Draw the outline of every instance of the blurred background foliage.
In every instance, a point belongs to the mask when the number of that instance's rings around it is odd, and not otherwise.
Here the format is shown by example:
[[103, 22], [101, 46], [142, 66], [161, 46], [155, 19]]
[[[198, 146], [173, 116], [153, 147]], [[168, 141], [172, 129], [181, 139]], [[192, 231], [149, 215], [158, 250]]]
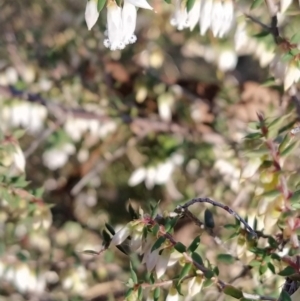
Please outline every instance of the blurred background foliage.
[[[110, 52], [103, 45], [106, 18], [104, 12], [91, 32], [87, 30], [84, 18], [85, 0], [39, 1], [34, 0], [10, 1], [0, 1], [0, 120], [1, 136], [0, 151], [1, 199], [0, 222], [0, 300], [123, 300], [129, 268], [127, 257], [116, 249], [108, 250], [99, 257], [80, 253], [85, 249], [100, 250], [102, 242], [101, 232], [106, 221], [117, 228], [131, 220], [126, 210], [129, 200], [135, 206], [148, 207], [150, 202], [160, 201], [160, 211], [171, 210], [178, 204], [197, 196], [208, 196], [230, 206], [245, 217], [252, 218], [257, 214], [257, 200], [254, 196], [259, 175], [253, 176], [261, 161], [260, 154], [250, 152], [258, 146], [255, 141], [242, 139], [257, 123], [257, 112], [264, 112], [268, 121], [276, 120], [290, 129], [297, 119], [293, 97], [284, 91], [282, 85], [270, 80], [269, 65], [274, 56], [274, 44], [271, 35], [263, 35], [260, 25], [249, 21], [240, 13], [234, 28], [228, 38], [218, 40], [210, 33], [201, 37], [197, 31], [178, 31], [169, 24], [174, 5], [153, 0], [151, 4], [156, 12], [146, 11], [138, 14], [137, 32], [138, 42], [121, 51]], [[267, 293], [274, 294], [280, 290], [280, 282], [269, 275], [258, 280], [248, 270], [238, 278], [247, 261], [218, 268], [227, 281], [236, 277], [237, 285], [249, 290], [261, 290], [257, 285], [263, 283]], [[187, 245], [199, 231], [191, 222], [181, 221], [176, 229], [176, 239]], [[297, 155], [290, 154], [286, 164], [291, 175], [292, 187], [298, 186], [299, 159]], [[204, 255], [214, 262], [219, 249], [211, 238], [202, 234]], [[291, 12], [281, 25], [286, 36], [292, 37], [298, 27], [299, 19]], [[213, 211], [216, 215], [217, 232], [222, 238], [225, 224], [234, 222], [225, 212]], [[198, 300], [223, 300], [217, 291], [208, 288]], [[270, 22], [264, 8], [257, 7], [252, 12], [263, 22]], [[242, 38], [237, 35], [240, 24], [247, 24], [248, 39], [242, 46]], [[140, 277], [145, 274], [144, 266], [138, 265], [138, 255], [132, 254]], [[199, 216], [203, 215], [205, 205], [195, 210]], [[247, 9], [251, 3], [240, 1], [241, 8]], [[297, 3], [291, 5], [290, 12], [296, 10]]]

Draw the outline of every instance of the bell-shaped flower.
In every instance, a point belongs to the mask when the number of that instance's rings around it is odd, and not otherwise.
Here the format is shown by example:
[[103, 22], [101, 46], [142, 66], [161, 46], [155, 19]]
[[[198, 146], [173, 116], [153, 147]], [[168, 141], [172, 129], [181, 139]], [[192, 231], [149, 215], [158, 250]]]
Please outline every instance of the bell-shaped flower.
[[85, 20], [87, 24], [89, 31], [94, 26], [98, 19], [99, 15], [98, 9], [97, 6], [97, 0], [89, 0], [86, 5], [85, 14]]
[[190, 28], [190, 30], [193, 30], [196, 25], [199, 21], [200, 16], [201, 4], [201, 0], [196, 0], [193, 6], [188, 13], [186, 6], [186, 1], [178, 0], [177, 0], [175, 4], [175, 12], [170, 22], [172, 26], [176, 27], [178, 30], [182, 30], [186, 28]]
[[175, 27], [179, 30], [183, 30], [184, 28], [188, 27], [187, 20], [188, 15], [187, 12], [185, 5], [186, 5], [184, 1], [178, 0], [176, 0], [175, 5], [175, 12], [171, 20], [170, 21], [171, 25]]
[[104, 46], [111, 49], [111, 50], [124, 49], [126, 45], [136, 42], [136, 37], [134, 33], [136, 25], [137, 11], [136, 7], [147, 9], [153, 9], [146, 0], [125, 0], [122, 8], [118, 6], [114, 0], [109, 0], [107, 6], [107, 34], [108, 38], [104, 40]]
[[142, 167], [136, 169], [132, 174], [128, 181], [128, 185], [131, 186], [135, 186], [139, 184], [144, 181], [144, 180], [146, 176], [147, 172], [146, 168]]
[[131, 233], [131, 228], [129, 224], [127, 224], [127, 225], [117, 232], [113, 237], [111, 241], [110, 245], [119, 245], [123, 243], [128, 237]]
[[193, 6], [189, 12], [188, 13], [187, 20], [187, 24], [191, 31], [193, 30], [199, 21], [200, 17], [201, 9], [201, 0], [196, 0]]
[[123, 41], [123, 31], [122, 12], [121, 8], [117, 5], [115, 1], [112, 0], [108, 2], [107, 7], [107, 31], [108, 37], [109, 38], [104, 41], [104, 46], [111, 49], [112, 50], [122, 49], [126, 46], [125, 45]]
[[135, 43], [137, 38], [134, 34], [134, 33], [136, 25], [137, 11], [136, 7], [131, 3], [125, 0], [122, 11], [123, 31], [123, 40], [125, 44], [125, 45]]
[[142, 221], [140, 220], [134, 220], [130, 222], [116, 233], [114, 235], [112, 239], [110, 244], [115, 246], [118, 245], [122, 244], [130, 235], [131, 237], [131, 241], [130, 246], [131, 244], [132, 249], [137, 250], [142, 244], [143, 229], [144, 225]]
[[168, 249], [166, 249], [162, 251], [162, 252], [159, 256], [159, 257], [157, 261], [156, 267], [156, 271], [157, 279], [158, 279], [164, 275], [167, 268], [171, 253], [169, 252], [172, 252]]
[[178, 301], [179, 299], [179, 295], [177, 291], [174, 287], [171, 287], [169, 291], [167, 296], [166, 301]]
[[203, 285], [204, 279], [202, 275], [198, 275], [190, 279], [188, 283], [188, 295], [192, 297], [199, 293], [201, 290]]
[[213, 1], [211, 0], [205, 0], [201, 2], [201, 7], [200, 26], [200, 34], [203, 35], [204, 35], [211, 26], [212, 19], [212, 15]]

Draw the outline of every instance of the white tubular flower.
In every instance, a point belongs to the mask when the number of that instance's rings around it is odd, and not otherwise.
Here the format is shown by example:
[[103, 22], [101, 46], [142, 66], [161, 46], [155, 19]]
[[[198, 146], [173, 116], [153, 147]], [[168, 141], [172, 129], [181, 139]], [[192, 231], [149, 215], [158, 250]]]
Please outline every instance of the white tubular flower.
[[97, 6], [97, 0], [89, 0], [86, 5], [85, 16], [85, 20], [87, 24], [89, 31], [94, 26], [98, 19], [99, 15], [98, 9]]
[[202, 36], [205, 35], [205, 34], [210, 27], [211, 26], [212, 18], [211, 13], [212, 15], [213, 1], [211, 0], [205, 0], [201, 2], [201, 7], [200, 26], [200, 33]]
[[167, 249], [162, 252], [162, 253], [159, 257], [156, 266], [156, 271], [157, 279], [158, 279], [164, 275], [166, 271], [170, 257], [170, 251]]
[[284, 83], [284, 89], [285, 91], [289, 89], [293, 84], [298, 82], [300, 79], [300, 69], [292, 62], [287, 63], [282, 61], [280, 56], [276, 55], [274, 59], [271, 64], [271, 70], [275, 77]]
[[234, 18], [234, 8], [232, 0], [228, 0], [228, 1], [223, 2], [223, 20], [222, 25], [219, 31], [219, 35], [217, 35], [221, 38], [227, 34], [231, 29], [233, 24]]
[[215, 37], [218, 37], [223, 25], [223, 20], [224, 14], [223, 10], [224, 10], [222, 2], [217, 0], [218, 1], [214, 1], [212, 8], [211, 19], [211, 29]]
[[289, 64], [286, 69], [284, 83], [284, 89], [286, 90], [290, 88], [293, 84], [298, 82], [300, 78], [300, 69], [296, 66], [293, 64]]
[[177, 30], [182, 30], [187, 27], [188, 27], [187, 21], [188, 16], [187, 12], [186, 7], [185, 8], [186, 3], [180, 0], [177, 0], [175, 3], [175, 12], [173, 17], [170, 21], [171, 25], [177, 28]]
[[158, 165], [157, 167], [156, 184], [161, 185], [161, 184], [165, 184], [170, 179], [174, 169], [175, 164], [171, 161], [167, 161]]
[[109, 0], [107, 7], [107, 32], [108, 38], [104, 40], [104, 46], [111, 50], [124, 49], [126, 45], [134, 43], [136, 41], [136, 37], [134, 33], [136, 25], [137, 12], [136, 7], [153, 10], [146, 0], [125, 0], [122, 8], [118, 6], [114, 0]]
[[199, 276], [194, 277], [189, 280], [188, 285], [188, 290], [189, 296], [193, 297], [201, 291], [202, 287], [204, 281], [203, 276], [199, 275]]
[[177, 291], [173, 286], [169, 291], [168, 295], [167, 296], [166, 301], [178, 301], [179, 299], [179, 295]]
[[173, 17], [170, 21], [171, 25], [176, 27], [179, 30], [183, 30], [184, 28], [188, 28], [192, 31], [196, 25], [199, 21], [201, 8], [201, 0], [196, 0], [192, 8], [188, 13], [186, 7], [186, 2], [181, 0], [177, 0], [175, 4], [175, 12]]
[[115, 1], [112, 0], [108, 2], [107, 7], [107, 25], [108, 37], [109, 38], [104, 41], [104, 46], [111, 49], [111, 50], [124, 49], [125, 45], [123, 41], [122, 15], [122, 13], [121, 8], [117, 5]]
[[201, 10], [201, 0], [196, 0], [191, 10], [188, 12], [187, 23], [191, 31], [195, 28], [196, 24], [199, 22]]
[[110, 245], [114, 245], [114, 246], [122, 244], [128, 237], [131, 233], [131, 229], [130, 224], [127, 224], [127, 225], [117, 232], [113, 237], [111, 241]]
[[136, 25], [137, 11], [136, 7], [128, 1], [125, 1], [123, 7], [122, 11], [123, 31], [123, 40], [125, 44], [125, 45], [135, 43], [137, 38], [134, 34], [134, 33]]
[[13, 155], [14, 168], [19, 172], [24, 173], [25, 169], [26, 161], [23, 153], [19, 145], [16, 145], [15, 148]]
[[136, 169], [132, 174], [129, 180], [128, 181], [128, 185], [132, 187], [137, 185], [144, 181], [145, 177], [146, 179], [146, 175], [147, 171], [146, 168], [142, 167], [137, 169]]
[[155, 183], [156, 176], [157, 172], [155, 167], [149, 167], [147, 170], [147, 172], [145, 180], [145, 184], [147, 189], [150, 190], [154, 187]]

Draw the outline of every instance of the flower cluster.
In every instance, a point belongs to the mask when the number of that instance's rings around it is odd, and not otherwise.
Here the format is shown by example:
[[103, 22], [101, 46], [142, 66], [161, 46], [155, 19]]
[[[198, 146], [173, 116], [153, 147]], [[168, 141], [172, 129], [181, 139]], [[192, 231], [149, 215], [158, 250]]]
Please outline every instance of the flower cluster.
[[[159, 227], [150, 216], [141, 214], [141, 217], [130, 222], [124, 227], [114, 234], [110, 243], [110, 246], [117, 246], [123, 243], [128, 238], [130, 241], [129, 245], [132, 251], [137, 252], [141, 255], [143, 255], [142, 263], [146, 265], [147, 271], [150, 273], [155, 272], [157, 279], [160, 279], [166, 272], [167, 268], [177, 263], [183, 266], [189, 263], [185, 255], [174, 248], [174, 241], [165, 239], [166, 232], [163, 226]], [[198, 270], [191, 269], [186, 277], [187, 283], [188, 296], [193, 297], [201, 291], [204, 280], [204, 276], [202, 272]], [[177, 289], [171, 286], [166, 300], [179, 300], [179, 295]], [[161, 243], [156, 243], [161, 239]]]
[[223, 38], [231, 29], [233, 24], [234, 18], [234, 8], [232, 0], [220, 1], [222, 0], [196, 0], [194, 4], [190, 9], [186, 7], [186, 2], [181, 0], [176, 0], [175, 11], [173, 18], [171, 20], [171, 25], [175, 26], [178, 30], [182, 30], [187, 27], [192, 31], [199, 22], [200, 28], [200, 34], [204, 36], [208, 29], [211, 29], [214, 36], [219, 38]]
[[[126, 45], [131, 44], [136, 42], [136, 37], [134, 33], [136, 25], [137, 12], [137, 8], [152, 9], [146, 0], [125, 0], [123, 6], [121, 7], [113, 0], [108, 0], [107, 7], [107, 39], [104, 40], [104, 46], [112, 50], [124, 49]], [[97, 5], [97, 1], [93, 0], [87, 2], [85, 17], [89, 30], [93, 27], [99, 17], [99, 13]]]
[[135, 186], [139, 184], [144, 181], [147, 189], [151, 190], [155, 184], [160, 185], [167, 183], [171, 177], [174, 170], [176, 166], [180, 166], [183, 161], [182, 155], [174, 153], [168, 160], [162, 162], [155, 166], [141, 167], [135, 170], [128, 181], [129, 186]]

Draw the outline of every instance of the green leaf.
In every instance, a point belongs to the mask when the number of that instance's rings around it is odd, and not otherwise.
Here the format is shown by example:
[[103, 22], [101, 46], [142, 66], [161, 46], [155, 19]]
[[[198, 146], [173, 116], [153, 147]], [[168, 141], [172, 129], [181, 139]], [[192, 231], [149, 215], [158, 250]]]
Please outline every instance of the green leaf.
[[172, 231], [177, 222], [179, 217], [174, 217], [176, 218], [168, 218], [166, 223], [165, 225], [165, 229], [168, 233], [169, 231], [170, 233], [171, 229]]
[[197, 0], [187, 0], [186, 7], [188, 13], [193, 7], [196, 1]]
[[295, 269], [293, 267], [289, 266], [286, 267], [286, 268], [278, 273], [278, 275], [283, 276], [285, 277], [290, 276], [295, 273], [296, 273]]
[[204, 272], [204, 276], [208, 279], [210, 279], [214, 276], [214, 272], [212, 270], [208, 270]]
[[295, 141], [293, 142], [289, 145], [281, 152], [281, 156], [283, 156], [283, 157], [288, 155], [298, 146], [299, 142], [300, 141]]
[[203, 261], [201, 257], [197, 252], [193, 252], [191, 256], [194, 261], [203, 266], [204, 265]]
[[261, 265], [261, 262], [257, 260], [253, 260], [248, 264], [253, 267], [257, 267]]
[[165, 242], [166, 238], [164, 236], [160, 236], [162, 237], [159, 237], [153, 245], [151, 249], [151, 253], [152, 252], [157, 249], [159, 249], [164, 242]]
[[223, 290], [223, 291], [225, 294], [237, 299], [241, 299], [243, 296], [243, 295], [242, 291], [236, 288], [231, 285], [226, 285], [224, 289]]
[[204, 220], [205, 226], [208, 228], [212, 228], [210, 229], [214, 228], [215, 225], [213, 216], [212, 212], [208, 209], [206, 209], [205, 212], [204, 216]]
[[99, 14], [104, 7], [106, 3], [106, 0], [98, 0], [97, 7]]
[[298, 191], [295, 191], [289, 200], [290, 201], [292, 205], [297, 204], [299, 204], [300, 198], [300, 190], [296, 190]]
[[154, 218], [157, 214], [158, 208], [160, 201], [156, 203], [155, 204], [155, 205], [150, 204], [151, 212], [151, 217]]
[[262, 263], [259, 268], [259, 272], [261, 276], [262, 275], [266, 272], [268, 268], [267, 264], [263, 263]]
[[279, 148], [278, 148], [280, 153], [285, 149], [291, 140], [291, 138], [289, 134], [286, 134], [281, 142], [279, 146]]
[[181, 243], [182, 242], [177, 242], [175, 246], [174, 247], [178, 252], [182, 253], [186, 252], [186, 246]]
[[254, 0], [252, 3], [250, 8], [251, 10], [262, 5], [263, 5], [263, 0]]
[[200, 243], [200, 238], [201, 237], [197, 236], [190, 245], [187, 250], [191, 252], [194, 252], [198, 247]]
[[283, 290], [280, 296], [280, 300], [283, 301], [292, 301], [292, 300], [289, 294], [284, 290]]
[[245, 136], [244, 139], [251, 139], [249, 140], [261, 138], [262, 136], [261, 132], [253, 132], [255, 133], [250, 133]]
[[157, 224], [155, 224], [152, 229], [152, 232], [154, 236], [157, 236], [158, 232], [159, 232], [160, 226]]
[[261, 197], [270, 197], [274, 198], [280, 195], [281, 195], [281, 193], [278, 189], [274, 189], [274, 190], [267, 191], [262, 194]]
[[179, 277], [179, 282], [181, 282], [185, 276], [187, 276], [190, 271], [192, 267], [192, 264], [190, 263], [186, 263], [181, 270]]
[[110, 224], [106, 223], [105, 224], [105, 225], [109, 232], [113, 235], [115, 234], [115, 230], [114, 229]]
[[273, 274], [276, 274], [276, 272], [275, 268], [273, 264], [269, 262], [267, 265], [270, 270], [271, 270]]
[[138, 300], [142, 300], [143, 294], [143, 290], [142, 286], [139, 286], [138, 289]]
[[235, 258], [232, 255], [228, 254], [220, 254], [217, 256], [217, 260], [220, 262], [222, 262], [227, 264], [231, 264], [235, 262]]
[[154, 301], [158, 301], [160, 296], [160, 288], [158, 287], [156, 287], [153, 294]]
[[129, 297], [132, 293], [134, 289], [133, 288], [129, 288], [126, 293], [125, 295], [125, 299], [129, 298]]
[[135, 284], [138, 283], [138, 279], [136, 274], [134, 270], [131, 261], [130, 264], [130, 270], [131, 278]]

